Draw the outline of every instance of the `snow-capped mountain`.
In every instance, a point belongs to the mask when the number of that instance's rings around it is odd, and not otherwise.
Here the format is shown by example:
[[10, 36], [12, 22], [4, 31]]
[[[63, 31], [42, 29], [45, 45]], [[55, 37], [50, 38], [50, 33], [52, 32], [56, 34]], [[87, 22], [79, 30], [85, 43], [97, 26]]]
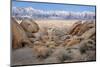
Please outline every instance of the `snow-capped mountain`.
[[24, 19], [22, 18], [27, 18], [40, 19], [95, 19], [95, 14], [96, 13], [87, 11], [79, 12], [73, 12], [69, 11], [71, 12], [67, 11], [61, 11], [51, 10], [47, 11], [49, 10], [45, 11], [47, 10], [41, 10], [30, 7], [13, 7], [12, 10], [12, 16], [16, 17], [17, 18]]

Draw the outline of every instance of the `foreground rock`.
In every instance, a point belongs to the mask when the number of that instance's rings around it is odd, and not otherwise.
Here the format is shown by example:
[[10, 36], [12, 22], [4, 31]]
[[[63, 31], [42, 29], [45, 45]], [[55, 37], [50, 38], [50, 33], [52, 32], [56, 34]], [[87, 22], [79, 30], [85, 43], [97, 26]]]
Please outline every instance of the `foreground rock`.
[[75, 22], [72, 27], [72, 28], [69, 33], [71, 35], [76, 35], [80, 36], [88, 30], [92, 28], [95, 28], [95, 24], [94, 21], [84, 21], [82, 24], [82, 21], [77, 21], [79, 22]]
[[81, 37], [85, 38], [83, 39], [88, 39], [95, 35], [95, 28], [92, 28], [90, 29], [84, 33]]
[[25, 31], [29, 38], [30, 37], [34, 37], [33, 33], [34, 33], [38, 32], [39, 28], [38, 24], [34, 21], [31, 19], [26, 19], [22, 20], [22, 22], [20, 24]]
[[12, 32], [12, 48], [21, 48], [25, 46], [25, 45], [29, 46], [33, 45], [32, 44], [29, 40], [24, 30], [17, 22], [14, 18], [11, 18]]

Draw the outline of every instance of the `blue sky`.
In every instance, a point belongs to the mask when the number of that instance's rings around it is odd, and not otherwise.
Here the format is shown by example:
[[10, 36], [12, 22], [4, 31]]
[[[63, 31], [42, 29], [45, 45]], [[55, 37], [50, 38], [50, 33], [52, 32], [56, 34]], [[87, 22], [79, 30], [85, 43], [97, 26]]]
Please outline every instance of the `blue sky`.
[[65, 4], [67, 5], [63, 4], [59, 4], [49, 3], [41, 3], [37, 2], [39, 3], [33, 2], [23, 2], [17, 1], [13, 1], [12, 4], [12, 6], [17, 7], [32, 7], [36, 9], [49, 10], [59, 10], [70, 11], [81, 12], [86, 11], [95, 12], [95, 6], [89, 6], [77, 5]]

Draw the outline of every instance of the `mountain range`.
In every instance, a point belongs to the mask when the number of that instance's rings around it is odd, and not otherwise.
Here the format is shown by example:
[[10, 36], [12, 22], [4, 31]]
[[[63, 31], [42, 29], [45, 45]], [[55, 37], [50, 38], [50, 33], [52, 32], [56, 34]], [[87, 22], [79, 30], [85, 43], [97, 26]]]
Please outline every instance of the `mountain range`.
[[13, 16], [19, 19], [31, 18], [36, 19], [59, 19], [57, 20], [62, 19], [66, 20], [69, 19], [95, 19], [95, 12], [86, 11], [80, 12], [70, 11], [58, 10], [60, 11], [54, 10], [44, 10], [36, 9], [32, 7], [12, 7], [12, 16]]

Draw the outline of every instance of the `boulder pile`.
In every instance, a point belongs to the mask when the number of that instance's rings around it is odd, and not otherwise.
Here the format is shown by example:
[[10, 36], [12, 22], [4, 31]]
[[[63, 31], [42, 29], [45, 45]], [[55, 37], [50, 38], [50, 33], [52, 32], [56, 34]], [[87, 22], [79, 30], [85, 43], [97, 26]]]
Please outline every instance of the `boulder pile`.
[[[34, 57], [38, 60], [41, 60], [42, 64], [45, 63], [56, 63], [67, 62], [84, 61], [89, 61], [96, 60], [96, 32], [95, 21], [91, 20], [83, 21], [78, 21], [74, 23], [69, 31], [70, 32], [64, 33], [60, 30], [56, 28], [51, 28], [47, 27], [49, 28], [44, 27], [44, 28], [40, 30], [39, 26], [36, 22], [31, 19], [26, 19], [22, 20], [22, 21], [19, 25], [17, 22], [14, 17], [13, 19], [12, 17], [12, 23], [11, 21], [12, 27], [12, 46], [15, 50], [15, 48], [20, 48], [20, 49], [26, 45], [29, 47], [30, 45], [33, 52]], [[38, 61], [37, 63], [39, 63]]]

